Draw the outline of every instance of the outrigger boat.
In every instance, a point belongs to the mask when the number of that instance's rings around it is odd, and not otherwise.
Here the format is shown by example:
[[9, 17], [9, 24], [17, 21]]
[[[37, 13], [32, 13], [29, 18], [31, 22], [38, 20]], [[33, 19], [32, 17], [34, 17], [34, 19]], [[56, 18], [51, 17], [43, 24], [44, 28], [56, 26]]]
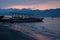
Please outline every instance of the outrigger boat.
[[[43, 20], [43, 18], [35, 18], [31, 16], [33, 15], [29, 14], [19, 14], [18, 12], [19, 16], [15, 15], [18, 13], [14, 13], [16, 14], [12, 14], [14, 15], [11, 17], [4, 18], [4, 16], [0, 16], [0, 22], [5, 22], [16, 23], [27, 22], [42, 22]], [[30, 17], [25, 17], [28, 15]]]

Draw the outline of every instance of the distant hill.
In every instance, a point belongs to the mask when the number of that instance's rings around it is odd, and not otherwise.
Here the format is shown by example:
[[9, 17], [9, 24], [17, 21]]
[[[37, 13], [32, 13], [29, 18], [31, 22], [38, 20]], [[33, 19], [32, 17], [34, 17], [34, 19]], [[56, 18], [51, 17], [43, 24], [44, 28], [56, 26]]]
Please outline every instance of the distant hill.
[[19, 13], [32, 14], [36, 17], [60, 17], [60, 8], [53, 9], [45, 10], [37, 10], [27, 9], [23, 8], [25, 9], [15, 9], [12, 8], [8, 9], [0, 9], [0, 15], [12, 15], [11, 11], [12, 12]]

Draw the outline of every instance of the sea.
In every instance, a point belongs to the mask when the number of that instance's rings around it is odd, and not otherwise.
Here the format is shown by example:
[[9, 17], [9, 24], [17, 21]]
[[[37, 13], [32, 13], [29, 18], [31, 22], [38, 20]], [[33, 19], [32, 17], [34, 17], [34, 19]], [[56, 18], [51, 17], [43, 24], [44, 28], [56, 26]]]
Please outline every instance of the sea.
[[[38, 40], [60, 40], [60, 17], [44, 17], [43, 22], [36, 22], [24, 23], [6, 23], [1, 25], [8, 26], [10, 28], [14, 30], [20, 31], [24, 33], [37, 39]], [[1, 23], [0, 22], [0, 24], [1, 24]]]

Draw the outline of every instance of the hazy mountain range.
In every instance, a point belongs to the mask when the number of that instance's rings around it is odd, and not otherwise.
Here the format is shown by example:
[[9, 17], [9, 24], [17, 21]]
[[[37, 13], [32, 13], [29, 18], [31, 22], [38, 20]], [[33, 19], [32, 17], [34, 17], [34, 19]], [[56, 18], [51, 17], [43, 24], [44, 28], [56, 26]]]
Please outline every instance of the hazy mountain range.
[[12, 15], [11, 11], [12, 12], [19, 13], [32, 14], [36, 17], [60, 17], [60, 8], [53, 9], [45, 10], [40, 10], [36, 9], [38, 10], [27, 9], [23, 8], [24, 9], [15, 9], [12, 8], [8, 9], [0, 9], [0, 15]]

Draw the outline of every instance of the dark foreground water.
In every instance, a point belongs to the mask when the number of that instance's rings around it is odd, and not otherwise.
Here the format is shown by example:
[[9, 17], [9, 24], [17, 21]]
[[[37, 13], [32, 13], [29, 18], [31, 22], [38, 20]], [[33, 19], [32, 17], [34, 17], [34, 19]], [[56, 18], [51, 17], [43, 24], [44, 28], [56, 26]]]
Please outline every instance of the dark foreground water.
[[[60, 18], [44, 18], [43, 22], [37, 22], [35, 23], [35, 22], [34, 23], [13, 23], [11, 24], [11, 23], [0, 24], [1, 26], [4, 25], [4, 26], [7, 26], [7, 28], [13, 29], [12, 29], [24, 33], [22, 35], [24, 35], [24, 37], [26, 37], [25, 40], [29, 40], [29, 38], [27, 39], [28, 36], [30, 37], [30, 40], [35, 40], [36, 38], [37, 40], [60, 40]], [[7, 35], [6, 33], [4, 33], [1, 31], [1, 28], [0, 28], [0, 32], [2, 32], [2, 33]], [[11, 35], [11, 33], [9, 34], [8, 35]], [[21, 34], [18, 33], [19, 35], [21, 35]], [[17, 33], [17, 32], [14, 33], [14, 34]], [[23, 40], [23, 39], [20, 39], [20, 40]], [[21, 38], [21, 36], [19, 36]], [[13, 39], [14, 37], [12, 37]], [[33, 38], [31, 39], [31, 37]], [[25, 35], [28, 35], [28, 36]], [[2, 34], [0, 33], [0, 34]], [[2, 36], [3, 37], [3, 35]], [[13, 36], [14, 36], [14, 35]]]

